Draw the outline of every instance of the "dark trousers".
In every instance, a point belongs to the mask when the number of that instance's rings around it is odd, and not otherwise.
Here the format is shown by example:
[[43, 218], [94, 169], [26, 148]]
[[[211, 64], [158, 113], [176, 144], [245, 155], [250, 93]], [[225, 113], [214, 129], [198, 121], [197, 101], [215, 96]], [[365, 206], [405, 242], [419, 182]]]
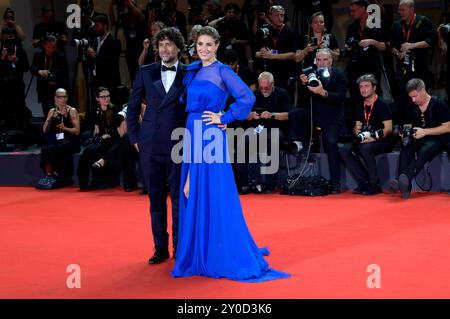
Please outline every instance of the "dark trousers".
[[[91, 165], [96, 161], [104, 157], [108, 152], [111, 148], [114, 142], [99, 143], [101, 144], [94, 143], [90, 144], [85, 148], [80, 156], [77, 171], [79, 182], [80, 187], [85, 187], [89, 186], [89, 177], [91, 170]], [[101, 170], [92, 170], [92, 176], [91, 187], [98, 187], [103, 185], [114, 186], [118, 183], [117, 172], [113, 168], [107, 161], [105, 165]]]
[[376, 163], [376, 155], [378, 155], [389, 151], [390, 144], [387, 138], [370, 143], [366, 143], [354, 145], [353, 143], [339, 144], [339, 153], [343, 161], [358, 183], [367, 182], [373, 184], [378, 183], [378, 179]]
[[399, 174], [406, 174], [410, 180], [411, 179], [414, 178], [421, 170], [424, 167], [425, 163], [430, 161], [442, 151], [444, 146], [444, 137], [439, 137], [429, 136], [431, 137], [426, 137], [421, 140], [417, 140], [413, 143], [409, 143], [406, 147], [403, 147], [400, 153], [399, 166]]
[[57, 173], [59, 177], [60, 176], [64, 178], [70, 178], [73, 174], [73, 154], [79, 151], [79, 147], [77, 143], [68, 142], [68, 143], [57, 144], [53, 144], [47, 145], [42, 148], [41, 153], [40, 167], [45, 171], [45, 167], [48, 165], [51, 167], [52, 171]]
[[[335, 122], [329, 123], [321, 123], [319, 119], [313, 119], [313, 126], [320, 126], [321, 130], [323, 150], [327, 153], [329, 167], [330, 171], [331, 181], [335, 183], [339, 183], [341, 174], [341, 166], [338, 147], [339, 138], [343, 128], [343, 114], [342, 117], [338, 117]], [[309, 110], [300, 108], [291, 112], [289, 116], [290, 124], [293, 134], [301, 140], [306, 150], [307, 146], [308, 148], [310, 138], [311, 116]]]
[[135, 164], [138, 159], [138, 155], [134, 146], [130, 144], [129, 137], [126, 135], [117, 139], [110, 148], [103, 158], [114, 168], [117, 173], [122, 173], [123, 179], [123, 188], [133, 188], [137, 187], [136, 166]]
[[172, 206], [172, 230], [173, 248], [176, 250], [178, 238], [178, 220], [181, 164], [175, 164], [172, 160], [170, 156], [158, 155], [152, 155], [141, 151], [139, 152], [141, 165], [144, 177], [145, 184], [148, 190], [150, 205], [151, 224], [155, 248], [156, 250], [168, 251], [169, 241], [168, 242], [167, 221], [168, 216], [167, 211], [167, 197], [170, 190]]

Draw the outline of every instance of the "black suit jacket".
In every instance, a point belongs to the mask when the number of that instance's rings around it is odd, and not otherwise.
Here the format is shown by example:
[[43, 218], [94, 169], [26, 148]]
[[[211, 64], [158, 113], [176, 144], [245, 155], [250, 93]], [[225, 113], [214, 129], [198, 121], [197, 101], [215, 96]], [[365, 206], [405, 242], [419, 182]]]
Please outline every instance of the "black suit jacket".
[[[121, 51], [121, 42], [116, 38], [109, 33], [101, 46], [99, 51], [96, 55], [95, 61], [91, 61], [91, 65], [96, 68], [95, 69], [96, 74], [94, 78], [95, 85], [96, 87], [103, 86], [109, 89], [114, 91], [117, 87], [121, 85], [120, 73], [119, 66], [119, 62]], [[94, 43], [93, 48], [96, 52], [98, 47], [98, 43], [97, 38]]]
[[[129, 100], [127, 112], [127, 124], [129, 137], [132, 144], [138, 143], [139, 151], [154, 155], [170, 155], [172, 147], [178, 142], [171, 140], [171, 135], [173, 130], [180, 127], [185, 127], [186, 117], [185, 107], [179, 101], [185, 87], [183, 83], [183, 79], [185, 72], [185, 64], [178, 63], [177, 74], [170, 89], [166, 94], [161, 78], [161, 62], [157, 62], [149, 65], [142, 66], [138, 72], [133, 86], [133, 90]], [[141, 124], [138, 123], [141, 103], [144, 98], [147, 102], [147, 107]]]
[[344, 73], [340, 69], [332, 67], [328, 81], [321, 80], [324, 88], [328, 93], [328, 97], [322, 97], [316, 94], [311, 93], [306, 85], [300, 85], [300, 91], [302, 107], [309, 109], [310, 108], [309, 101], [309, 96], [312, 95], [313, 113], [313, 119], [315, 123], [324, 126], [336, 123], [344, 119], [344, 113], [343, 104], [345, 99], [348, 86], [347, 85], [348, 81]]

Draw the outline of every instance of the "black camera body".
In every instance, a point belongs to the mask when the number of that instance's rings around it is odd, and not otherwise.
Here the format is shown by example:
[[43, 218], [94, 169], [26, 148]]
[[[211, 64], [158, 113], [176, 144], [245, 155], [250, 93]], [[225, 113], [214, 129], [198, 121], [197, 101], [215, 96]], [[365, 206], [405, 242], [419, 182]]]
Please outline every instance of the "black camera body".
[[312, 37], [310, 40], [310, 44], [313, 46], [318, 46], [319, 42], [318, 44], [318, 38], [316, 37]]
[[54, 124], [56, 126], [61, 124], [62, 122], [63, 124], [63, 118], [64, 118], [63, 114], [62, 114], [58, 112], [56, 112], [56, 115], [52, 117], [51, 122], [52, 120], [52, 124]]
[[10, 56], [15, 55], [16, 53], [16, 48], [15, 44], [16, 42], [14, 38], [9, 38], [11, 39], [4, 39], [3, 42], [3, 49], [4, 47], [7, 51], [7, 55]]
[[281, 144], [281, 149], [285, 152], [289, 154], [295, 155], [298, 154], [304, 149], [303, 144], [301, 141], [296, 140], [292, 140], [288, 142], [286, 142]]
[[374, 130], [369, 126], [371, 125], [364, 125], [361, 130], [361, 132], [356, 135], [355, 142], [357, 143], [361, 143], [370, 138], [373, 138], [377, 140], [381, 139], [384, 137], [384, 133], [383, 129], [375, 130]]
[[353, 63], [355, 63], [359, 61], [359, 55], [360, 51], [359, 42], [361, 41], [353, 37], [347, 38], [346, 45], [351, 48], [350, 58], [350, 62]]
[[307, 76], [308, 80], [308, 86], [314, 87], [318, 87], [319, 86], [319, 82], [318, 77], [316, 72], [316, 68], [315, 66], [311, 66], [302, 70], [302, 74], [304, 74]]
[[393, 129], [393, 135], [396, 136], [401, 136], [401, 141], [403, 146], [405, 147], [414, 142], [414, 134], [415, 134], [417, 130], [411, 127], [407, 126], [408, 127], [395, 125]]
[[265, 47], [269, 47], [269, 42], [270, 34], [271, 30], [269, 25], [265, 24], [258, 28], [255, 34], [256, 44], [257, 44], [259, 48]]
[[440, 34], [444, 37], [448, 35], [450, 32], [450, 23], [448, 24], [447, 24], [440, 26], [439, 30]]

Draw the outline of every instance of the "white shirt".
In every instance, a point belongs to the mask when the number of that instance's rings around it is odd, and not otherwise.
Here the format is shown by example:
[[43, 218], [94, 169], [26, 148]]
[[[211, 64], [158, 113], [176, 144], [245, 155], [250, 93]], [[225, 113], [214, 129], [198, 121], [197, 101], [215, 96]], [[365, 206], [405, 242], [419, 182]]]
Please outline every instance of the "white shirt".
[[[163, 72], [162, 70], [161, 73], [161, 79], [166, 92], [167, 93], [170, 89], [175, 79], [177, 72], [169, 71], [170, 70]], [[177, 71], [179, 62], [178, 60], [174, 65], [176, 69]], [[162, 61], [162, 65], [166, 65], [163, 63]]]

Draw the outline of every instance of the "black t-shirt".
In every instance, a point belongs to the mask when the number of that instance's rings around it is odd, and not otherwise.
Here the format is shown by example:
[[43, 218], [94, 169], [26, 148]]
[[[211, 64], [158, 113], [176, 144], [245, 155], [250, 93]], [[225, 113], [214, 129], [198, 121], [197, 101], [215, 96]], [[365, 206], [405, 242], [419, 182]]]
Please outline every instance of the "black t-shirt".
[[445, 102], [438, 98], [433, 96], [430, 101], [427, 108], [423, 114], [417, 105], [413, 103], [409, 105], [412, 109], [411, 117], [409, 123], [412, 123], [413, 127], [430, 128], [438, 127], [443, 123], [450, 121], [450, 111], [448, 106]]
[[392, 113], [391, 109], [389, 105], [386, 101], [379, 97], [378, 97], [376, 101], [373, 106], [371, 113], [370, 110], [370, 105], [368, 106], [363, 103], [359, 104], [357, 108], [356, 120], [361, 122], [364, 126], [367, 122], [366, 117], [369, 118], [369, 124], [372, 130], [377, 130], [385, 128], [383, 122], [388, 120], [392, 120]]
[[[356, 54], [357, 59], [350, 59], [350, 63], [355, 63], [359, 66], [379, 65], [380, 61], [379, 50], [374, 46], [370, 45], [368, 48], [364, 49], [362, 47], [356, 46], [356, 41], [367, 39], [373, 39], [380, 42], [386, 42], [387, 40], [383, 32], [383, 28], [370, 28], [366, 26], [362, 29], [359, 20], [356, 20], [348, 27], [346, 39], [346, 44], [348, 45], [352, 37], [353, 38], [355, 45], [354, 47], [350, 46], [353, 50], [357, 50], [357, 52], [352, 52], [352, 54]], [[356, 62], [352, 62], [352, 60], [356, 60]]]
[[[318, 49], [323, 48], [329, 48], [330, 50], [334, 50], [339, 48], [338, 42], [333, 34], [325, 34], [322, 39], [318, 39], [318, 43], [320, 41], [318, 44]], [[302, 67], [303, 69], [310, 66], [314, 65], [315, 63], [314, 64], [315, 57], [317, 50], [314, 51], [308, 54], [302, 62]], [[312, 42], [312, 37], [308, 35], [305, 35], [302, 39], [300, 46], [302, 49], [306, 48], [309, 42]]]
[[418, 49], [413, 49], [412, 51], [415, 56], [415, 61], [416, 65], [427, 64], [427, 60], [429, 52], [436, 42], [437, 36], [431, 20], [425, 16], [417, 15], [409, 33], [410, 27], [404, 20], [399, 20], [395, 21], [392, 27], [391, 40], [391, 46], [399, 51], [402, 44], [407, 42], [412, 43], [423, 41], [427, 42], [430, 46], [430, 48]]

